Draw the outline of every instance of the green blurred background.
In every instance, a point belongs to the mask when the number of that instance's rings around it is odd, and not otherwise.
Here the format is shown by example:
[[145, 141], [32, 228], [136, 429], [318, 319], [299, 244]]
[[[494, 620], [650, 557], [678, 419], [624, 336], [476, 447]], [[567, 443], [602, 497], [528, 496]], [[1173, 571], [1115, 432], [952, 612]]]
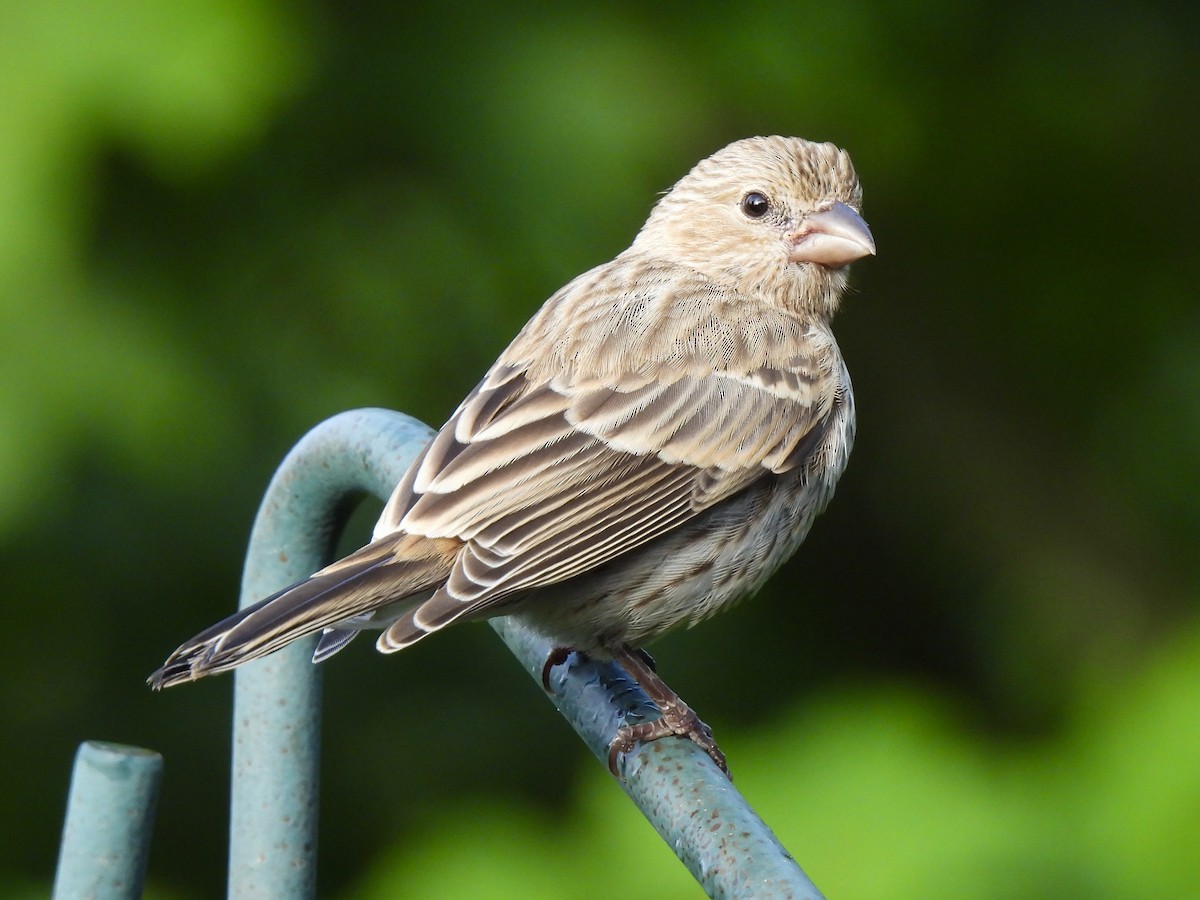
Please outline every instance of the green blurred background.
[[[151, 695], [142, 680], [178, 642], [233, 608], [248, 525], [277, 461], [309, 426], [345, 408], [388, 405], [437, 425], [549, 292], [625, 247], [657, 196], [701, 157], [744, 135], [779, 132], [841, 143], [855, 157], [880, 255], [859, 265], [836, 330], [856, 383], [860, 439], [836, 500], [797, 557], [753, 603], [655, 646], [662, 672], [716, 729], [742, 790], [831, 897], [1189, 897], [1200, 882], [1200, 317], [1195, 290], [1200, 6], [1167, 3], [883, 2], [526, 6], [204, 0], [10, 1], [0, 6], [0, 541], [6, 599], [0, 694], [5, 789], [0, 815], [0, 896], [44, 897], [53, 868], [72, 754], [89, 737], [155, 747], [167, 761], [149, 880], [155, 898], [215, 897], [223, 888], [230, 678]], [[694, 897], [696, 886], [486, 628], [472, 625], [385, 659], [357, 645], [327, 666], [321, 896]], [[365, 540], [373, 510], [365, 511], [349, 541]]]

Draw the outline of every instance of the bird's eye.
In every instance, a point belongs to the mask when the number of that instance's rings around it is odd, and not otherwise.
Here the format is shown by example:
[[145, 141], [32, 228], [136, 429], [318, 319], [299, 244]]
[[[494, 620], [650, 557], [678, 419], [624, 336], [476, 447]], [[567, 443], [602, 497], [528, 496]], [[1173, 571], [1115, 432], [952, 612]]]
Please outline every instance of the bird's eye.
[[770, 207], [770, 203], [767, 197], [756, 190], [746, 194], [741, 201], [740, 207], [743, 214], [750, 218], [755, 219], [763, 217], [768, 211]]

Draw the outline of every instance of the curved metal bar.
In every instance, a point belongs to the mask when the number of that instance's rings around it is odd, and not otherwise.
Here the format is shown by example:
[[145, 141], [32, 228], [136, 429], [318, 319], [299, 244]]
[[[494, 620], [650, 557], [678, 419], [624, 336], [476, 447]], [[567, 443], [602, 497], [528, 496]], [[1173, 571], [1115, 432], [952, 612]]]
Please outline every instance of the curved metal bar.
[[141, 897], [164, 759], [156, 752], [123, 745], [90, 741], [81, 744], [76, 754], [52, 898], [58, 900], [89, 898], [96, 900], [136, 900]]
[[[315, 874], [319, 701], [318, 669], [310, 663], [314, 640], [306, 640], [238, 669], [235, 699], [234, 776], [230, 870], [230, 897], [312, 897], [315, 891]], [[408, 416], [383, 410], [359, 410], [339, 415], [317, 426], [288, 454], [272, 481], [254, 525], [243, 583], [243, 606], [302, 578], [331, 561], [336, 537], [357, 497], [365, 491], [385, 500], [432, 432]], [[821, 894], [707, 754], [690, 741], [663, 739], [637, 749], [623, 761], [623, 788], [711, 896], [817, 900]], [[619, 725], [657, 714], [654, 705], [619, 666], [575, 656], [554, 670], [551, 699], [592, 750], [607, 765], [608, 745]], [[538, 685], [553, 644], [511, 619], [494, 619], [491, 623]]]
[[[230, 847], [228, 888], [230, 898], [306, 898], [315, 896], [320, 722], [320, 668], [310, 663], [316, 637], [295, 642], [272, 655], [239, 668], [235, 674]], [[339, 414], [316, 426], [288, 453], [271, 480], [253, 526], [243, 574], [241, 608], [303, 578], [332, 561], [338, 536], [354, 506], [365, 493], [386, 497], [433, 432], [414, 419], [384, 410], [364, 409]]]

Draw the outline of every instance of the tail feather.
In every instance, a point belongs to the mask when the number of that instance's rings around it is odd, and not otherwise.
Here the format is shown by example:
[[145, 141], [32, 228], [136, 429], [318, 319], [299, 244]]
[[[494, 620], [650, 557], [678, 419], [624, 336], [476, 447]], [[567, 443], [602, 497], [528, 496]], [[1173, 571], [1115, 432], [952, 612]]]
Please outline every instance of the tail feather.
[[447, 578], [459, 545], [456, 541], [428, 539], [405, 535], [382, 538], [304, 580], [224, 619], [181, 645], [147, 681], [155, 690], [231, 669], [242, 663], [268, 654], [299, 638], [393, 605], [399, 608], [387, 611], [394, 616], [404, 607], [403, 600], [410, 597], [417, 603]]
[[361, 629], [355, 628], [340, 628], [328, 627], [323, 629], [312, 658], [314, 664], [322, 662], [344, 649], [358, 634]]

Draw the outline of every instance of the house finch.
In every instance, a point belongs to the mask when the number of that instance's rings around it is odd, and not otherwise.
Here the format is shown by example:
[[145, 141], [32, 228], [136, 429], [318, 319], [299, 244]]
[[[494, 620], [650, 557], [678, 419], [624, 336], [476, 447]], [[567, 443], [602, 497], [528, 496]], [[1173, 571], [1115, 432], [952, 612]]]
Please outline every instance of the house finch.
[[848, 155], [833, 145], [782, 136], [741, 139], [701, 162], [660, 199], [629, 249], [560, 288], [532, 318], [412, 465], [386, 505], [369, 544], [305, 580], [229, 617], [181, 645], [149, 680], [155, 689], [225, 671], [320, 629], [314, 661], [326, 659], [364, 628], [383, 628], [376, 647], [390, 654], [454, 622], [513, 614], [560, 646], [620, 661], [663, 711], [662, 719], [619, 729], [609, 761], [638, 742], [677, 733], [695, 740], [725, 767], [709, 731], [653, 671], [638, 648], [669, 629], [707, 619], [755, 589], [794, 552], [829, 499], [850, 453], [855, 421], [850, 378], [829, 325], [847, 282], [847, 264], [876, 251], [860, 212], [861, 190]]

